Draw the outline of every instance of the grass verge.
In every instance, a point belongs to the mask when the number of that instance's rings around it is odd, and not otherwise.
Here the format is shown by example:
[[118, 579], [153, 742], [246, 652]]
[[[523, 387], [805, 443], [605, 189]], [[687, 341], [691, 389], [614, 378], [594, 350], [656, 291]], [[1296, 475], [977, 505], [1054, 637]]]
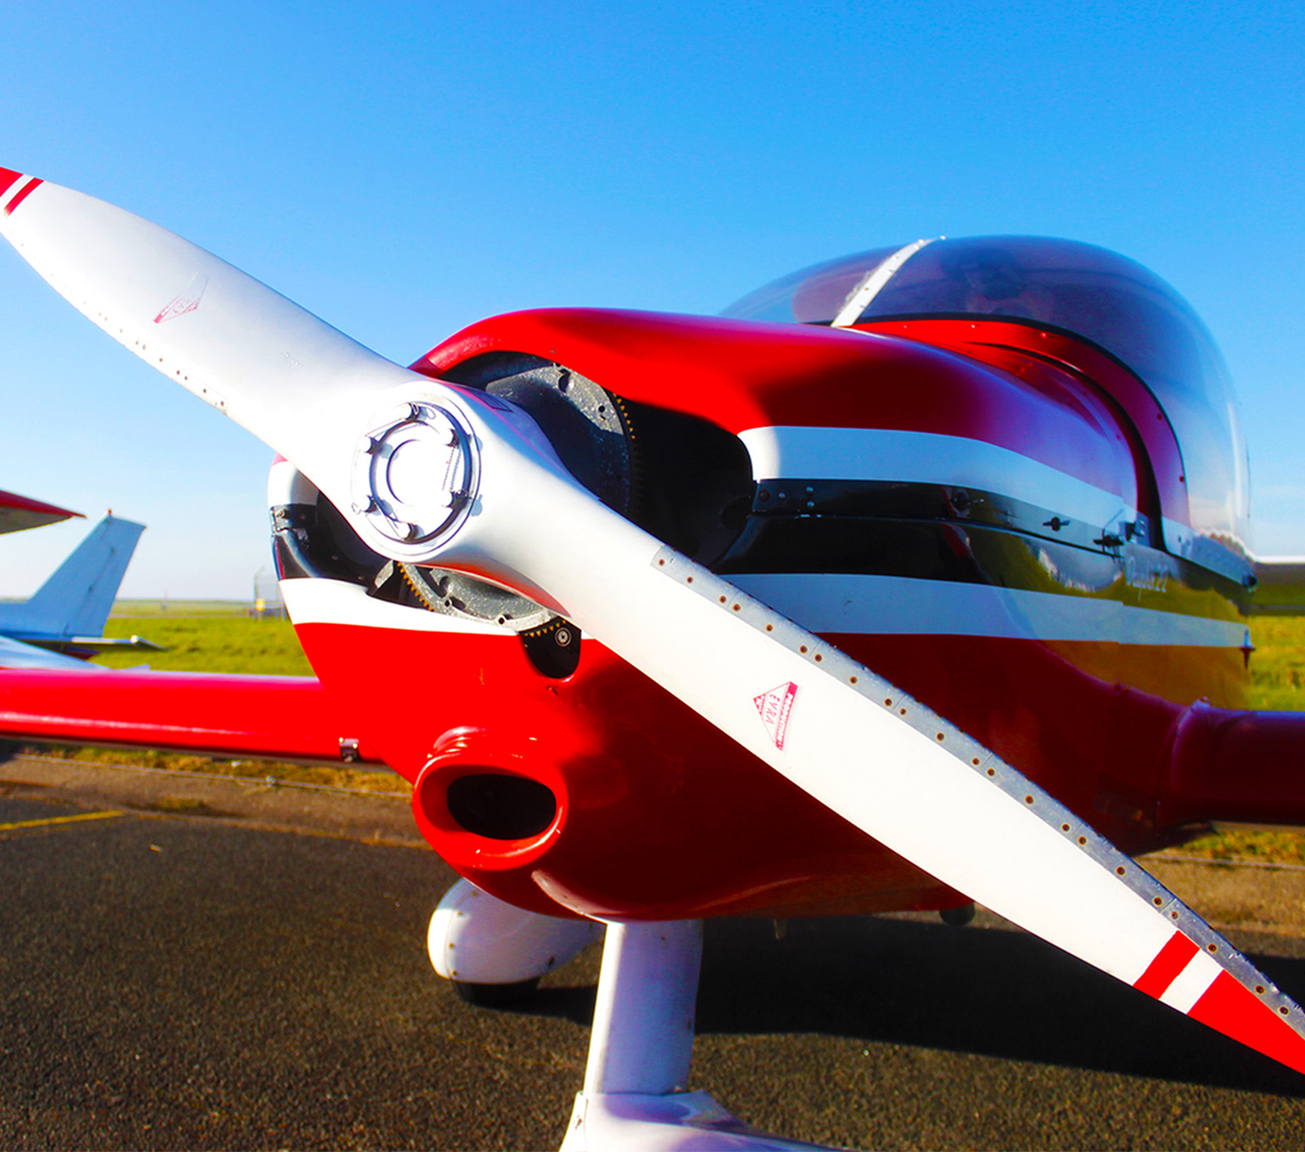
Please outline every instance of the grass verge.
[[365, 792], [411, 796], [411, 786], [405, 779], [387, 770], [356, 769], [345, 765], [324, 765], [254, 759], [224, 760], [189, 754], [145, 750], [23, 743], [10, 748], [19, 755], [31, 755], [77, 762], [223, 776], [254, 780], [307, 784]]

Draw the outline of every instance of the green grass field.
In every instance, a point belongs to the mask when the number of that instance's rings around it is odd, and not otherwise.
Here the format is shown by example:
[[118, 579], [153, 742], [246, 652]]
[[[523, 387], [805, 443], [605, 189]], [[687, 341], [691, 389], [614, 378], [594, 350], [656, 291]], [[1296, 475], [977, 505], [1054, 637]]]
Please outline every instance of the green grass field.
[[[271, 618], [251, 619], [246, 604], [226, 602], [172, 602], [165, 608], [155, 601], [119, 601], [105, 631], [111, 636], [139, 635], [169, 648], [166, 652], [118, 652], [97, 658], [99, 663], [118, 668], [146, 665], [155, 670], [199, 671], [277, 675], [312, 675], [289, 621]], [[86, 760], [369, 789], [408, 792], [408, 784], [392, 774], [352, 770], [343, 766], [309, 766], [250, 760], [231, 762], [175, 754], [70, 748], [41, 751]], [[1305, 617], [1301, 618], [1262, 618], [1251, 623], [1253, 642], [1251, 699], [1252, 707], [1305, 712]], [[1305, 864], [1305, 836], [1291, 831], [1269, 832], [1231, 830], [1184, 845], [1179, 852], [1221, 859], [1243, 859]]]
[[214, 600], [196, 600], [170, 601], [117, 599], [110, 614], [111, 619], [120, 617], [138, 619], [144, 618], [201, 617], [217, 616], [248, 618], [250, 605], [244, 601]]
[[238, 612], [183, 615], [184, 606], [173, 606], [168, 612], [147, 616], [131, 616], [115, 613], [106, 624], [105, 634], [120, 639], [136, 635], [166, 647], [166, 652], [131, 650], [107, 653], [96, 658], [96, 662], [112, 668], [126, 668], [147, 665], [154, 670], [312, 676], [311, 668], [300, 647], [292, 626], [287, 620], [273, 618], [251, 619], [241, 605]]

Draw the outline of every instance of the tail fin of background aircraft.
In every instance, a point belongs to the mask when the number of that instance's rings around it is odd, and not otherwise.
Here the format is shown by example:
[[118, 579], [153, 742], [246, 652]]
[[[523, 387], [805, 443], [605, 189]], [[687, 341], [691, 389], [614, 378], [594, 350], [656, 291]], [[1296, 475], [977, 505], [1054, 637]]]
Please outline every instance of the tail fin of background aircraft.
[[81, 544], [27, 601], [0, 605], [0, 632], [23, 640], [52, 640], [76, 636], [100, 637], [127, 567], [145, 525], [109, 516], [104, 518]]

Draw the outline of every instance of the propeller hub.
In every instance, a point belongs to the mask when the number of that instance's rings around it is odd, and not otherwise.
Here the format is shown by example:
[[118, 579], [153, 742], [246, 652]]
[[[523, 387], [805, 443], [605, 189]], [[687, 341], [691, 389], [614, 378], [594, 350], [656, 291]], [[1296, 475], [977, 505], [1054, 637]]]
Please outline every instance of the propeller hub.
[[457, 416], [447, 408], [430, 401], [412, 401], [391, 405], [377, 414], [371, 430], [363, 436], [355, 452], [352, 491], [354, 514], [394, 550], [394, 546], [419, 546], [423, 552], [451, 537], [461, 524], [471, 500], [478, 470], [473, 436]]

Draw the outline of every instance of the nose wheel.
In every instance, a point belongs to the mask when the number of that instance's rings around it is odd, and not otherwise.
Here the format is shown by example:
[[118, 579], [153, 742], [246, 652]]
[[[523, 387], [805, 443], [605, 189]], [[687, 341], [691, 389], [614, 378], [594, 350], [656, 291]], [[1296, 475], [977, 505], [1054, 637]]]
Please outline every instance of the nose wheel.
[[593, 921], [550, 917], [522, 910], [495, 898], [462, 878], [447, 893], [430, 919], [427, 944], [431, 961], [436, 973], [451, 981], [462, 1000], [481, 1007], [502, 1008], [522, 1000], [535, 990], [542, 976], [574, 958], [581, 950], [601, 937], [604, 925]]

